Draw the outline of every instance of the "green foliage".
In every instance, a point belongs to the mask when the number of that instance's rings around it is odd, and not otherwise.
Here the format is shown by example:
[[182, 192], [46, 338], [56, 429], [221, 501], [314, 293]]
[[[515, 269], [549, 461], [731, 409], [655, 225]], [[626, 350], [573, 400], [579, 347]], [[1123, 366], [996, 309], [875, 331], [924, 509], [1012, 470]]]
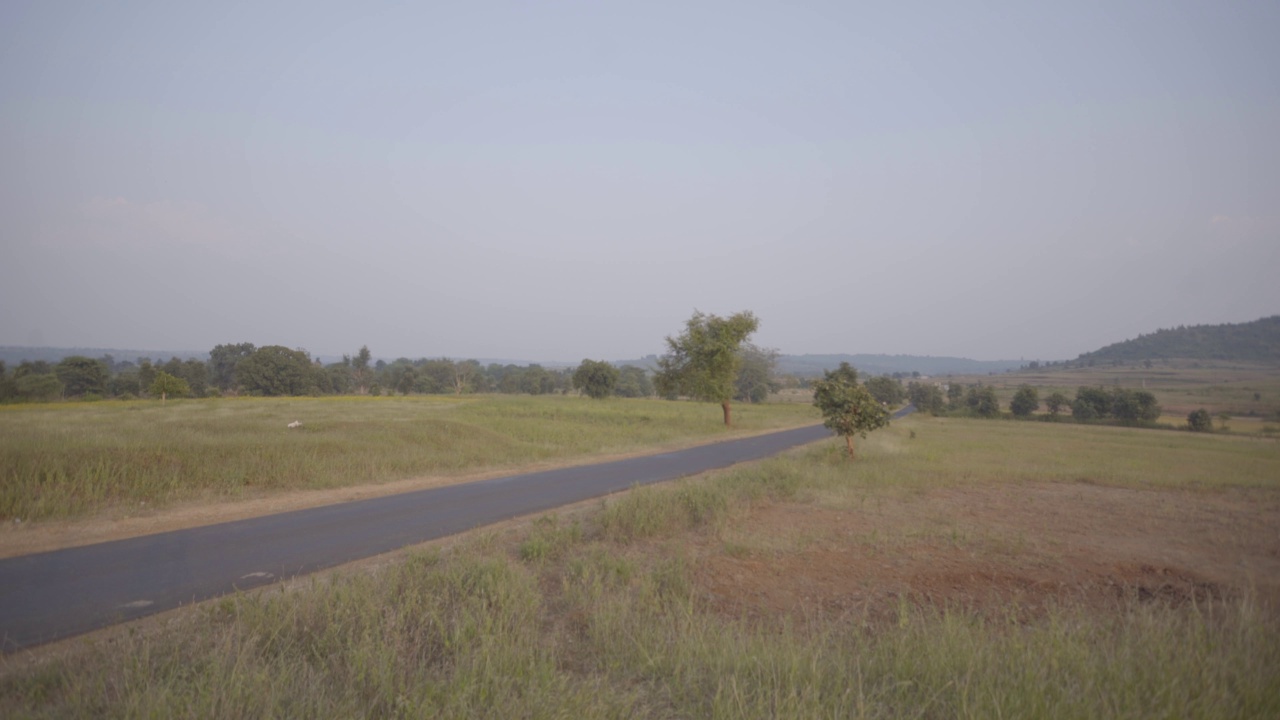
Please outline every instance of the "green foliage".
[[65, 396], [74, 397], [90, 394], [102, 395], [106, 393], [108, 375], [106, 367], [100, 360], [82, 356], [69, 356], [60, 361], [55, 367], [56, 378], [62, 383]]
[[824, 417], [824, 425], [845, 438], [849, 457], [854, 457], [852, 437], [855, 433], [865, 439], [867, 432], [889, 425], [890, 413], [865, 387], [847, 381], [847, 375], [837, 373], [827, 372], [824, 379], [814, 383], [814, 406], [820, 409]]
[[[233, 389], [236, 383], [236, 367], [243, 360], [251, 356], [255, 351], [254, 343], [247, 343], [235, 344], [221, 344], [216, 346], [210, 351], [209, 370], [209, 382], [220, 390], [227, 391]], [[150, 379], [143, 378], [139, 380], [146, 385], [150, 385]]]
[[618, 384], [620, 374], [617, 368], [605, 361], [596, 361], [585, 358], [574, 372], [572, 378], [573, 387], [594, 399], [604, 399], [613, 394]]
[[4, 361], [0, 361], [0, 403], [9, 401], [17, 397], [17, 393], [16, 384], [13, 378], [8, 374], [6, 365]]
[[1104, 387], [1081, 387], [1077, 388], [1075, 399], [1072, 404], [1072, 416], [1078, 421], [1089, 421], [1108, 417], [1111, 413], [1112, 396]]
[[1126, 423], [1153, 422], [1159, 418], [1161, 409], [1153, 394], [1144, 390], [1138, 390], [1082, 386], [1077, 389], [1076, 398], [1072, 405], [1072, 416], [1078, 421], [1089, 421], [1113, 419]]
[[744, 343], [740, 353], [740, 365], [735, 382], [734, 400], [757, 403], [766, 401], [770, 393], [777, 392], [779, 385], [774, 375], [779, 354], [777, 350], [761, 348], [751, 343]]
[[1191, 431], [1198, 432], [1210, 432], [1212, 429], [1212, 418], [1209, 412], [1205, 408], [1200, 408], [1189, 413], [1187, 420], [1188, 427]]
[[946, 404], [945, 397], [941, 388], [933, 383], [913, 381], [907, 385], [907, 400], [921, 412], [927, 412], [936, 416], [943, 412]]
[[615, 392], [618, 396], [632, 398], [651, 397], [654, 393], [653, 383], [650, 379], [648, 371], [641, 367], [633, 366], [624, 366], [619, 371], [619, 378], [617, 387]]
[[990, 418], [998, 416], [1000, 412], [999, 401], [994, 388], [990, 386], [984, 386], [980, 384], [968, 387], [965, 396], [965, 403], [968, 410], [973, 416]]
[[1051, 415], [1057, 416], [1062, 410], [1070, 405], [1070, 400], [1062, 392], [1056, 391], [1045, 398], [1045, 406]]
[[158, 396], [164, 401], [169, 395], [180, 396], [186, 396], [191, 394], [191, 389], [186, 380], [172, 375], [164, 371], [158, 371], [149, 389], [151, 395]]
[[866, 380], [866, 388], [876, 400], [890, 406], [894, 406], [902, 402], [906, 394], [904, 388], [898, 380], [888, 376], [882, 375]]
[[18, 376], [14, 381], [15, 391], [18, 398], [23, 400], [36, 402], [49, 401], [60, 397], [63, 392], [63, 385], [53, 373], [29, 374]]
[[270, 396], [295, 396], [312, 394], [316, 388], [316, 374], [308, 354], [301, 350], [294, 350], [278, 345], [259, 348], [250, 356], [240, 361], [236, 367], [236, 381], [243, 390], [253, 395]]
[[1037, 390], [1029, 385], [1022, 385], [1016, 392], [1010, 403], [1010, 409], [1013, 415], [1020, 417], [1026, 417], [1032, 414], [1040, 405]]
[[1123, 388], [1115, 388], [1112, 393], [1111, 410], [1113, 417], [1124, 422], [1153, 422], [1160, 418], [1161, 409], [1154, 395], [1144, 390], [1135, 390]]
[[736, 377], [742, 361], [740, 350], [747, 338], [758, 329], [759, 321], [750, 311], [740, 312], [725, 318], [696, 311], [687, 322], [685, 331], [677, 337], [667, 337], [668, 352], [658, 360], [659, 369], [655, 381], [659, 394], [665, 397], [684, 395], [702, 401], [719, 402], [722, 406], [725, 424], [731, 425], [730, 402], [734, 394]]
[[960, 410], [964, 405], [965, 390], [962, 384], [955, 382], [950, 382], [946, 392], [948, 403], [948, 409], [953, 410]]
[[838, 379], [849, 384], [858, 384], [858, 371], [850, 363], [842, 361], [835, 370], [829, 371], [824, 371], [824, 375], [827, 380]]

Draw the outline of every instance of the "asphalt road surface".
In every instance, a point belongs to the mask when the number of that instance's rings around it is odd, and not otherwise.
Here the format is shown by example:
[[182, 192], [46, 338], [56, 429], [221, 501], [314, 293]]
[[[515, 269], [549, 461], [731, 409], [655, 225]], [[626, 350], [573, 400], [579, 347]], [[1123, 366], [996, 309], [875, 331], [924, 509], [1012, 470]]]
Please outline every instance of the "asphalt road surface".
[[[812, 426], [631, 459], [485, 480], [0, 560], [0, 650], [8, 652], [80, 634], [102, 627], [368, 557], [522, 515], [534, 513], [641, 485], [674, 479], [761, 458], [830, 436], [823, 426]], [[895, 418], [914, 410], [908, 405]]]

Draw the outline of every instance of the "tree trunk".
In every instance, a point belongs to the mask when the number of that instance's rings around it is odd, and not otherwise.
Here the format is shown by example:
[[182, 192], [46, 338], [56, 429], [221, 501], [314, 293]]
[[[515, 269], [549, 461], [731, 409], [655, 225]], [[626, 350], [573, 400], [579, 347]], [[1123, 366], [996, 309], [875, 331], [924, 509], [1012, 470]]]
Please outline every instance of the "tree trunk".
[[724, 424], [727, 426], [731, 426], [731, 410], [729, 401], [723, 401], [722, 405], [724, 420]]
[[854, 447], [851, 435], [845, 435], [846, 440], [847, 448], [850, 459], [854, 459], [856, 458], [854, 450]]

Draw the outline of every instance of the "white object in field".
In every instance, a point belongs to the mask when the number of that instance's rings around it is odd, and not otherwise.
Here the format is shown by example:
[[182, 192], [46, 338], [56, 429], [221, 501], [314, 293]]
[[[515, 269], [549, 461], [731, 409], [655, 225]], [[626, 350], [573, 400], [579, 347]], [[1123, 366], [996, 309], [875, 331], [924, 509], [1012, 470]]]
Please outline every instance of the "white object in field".
[[286, 426], [289, 428], [298, 428], [302, 426], [302, 423], [299, 421], [293, 421]]

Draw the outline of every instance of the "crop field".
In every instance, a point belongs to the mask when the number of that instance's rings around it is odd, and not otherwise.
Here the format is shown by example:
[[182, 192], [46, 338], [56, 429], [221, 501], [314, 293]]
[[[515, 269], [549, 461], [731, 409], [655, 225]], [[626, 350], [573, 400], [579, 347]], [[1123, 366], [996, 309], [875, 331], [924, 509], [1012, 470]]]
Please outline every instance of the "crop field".
[[1268, 438], [1108, 427], [912, 416], [859, 442], [859, 461], [849, 463], [838, 440], [824, 441], [767, 461], [637, 490], [406, 551], [273, 588], [246, 593], [5, 659], [0, 667], [0, 715], [7, 717], [937, 717], [1095, 717], [1280, 718], [1280, 467], [1280, 445]]
[[133, 401], [0, 406], [0, 521], [76, 518], [106, 512], [135, 513], [184, 501], [218, 502], [287, 491], [359, 486], [427, 475], [449, 475], [614, 454], [721, 439], [740, 434], [818, 422], [816, 410], [805, 405], [736, 405], [732, 430], [717, 422], [720, 408], [709, 404], [632, 399], [593, 400], [566, 396], [416, 396], [186, 400], [166, 402]]

